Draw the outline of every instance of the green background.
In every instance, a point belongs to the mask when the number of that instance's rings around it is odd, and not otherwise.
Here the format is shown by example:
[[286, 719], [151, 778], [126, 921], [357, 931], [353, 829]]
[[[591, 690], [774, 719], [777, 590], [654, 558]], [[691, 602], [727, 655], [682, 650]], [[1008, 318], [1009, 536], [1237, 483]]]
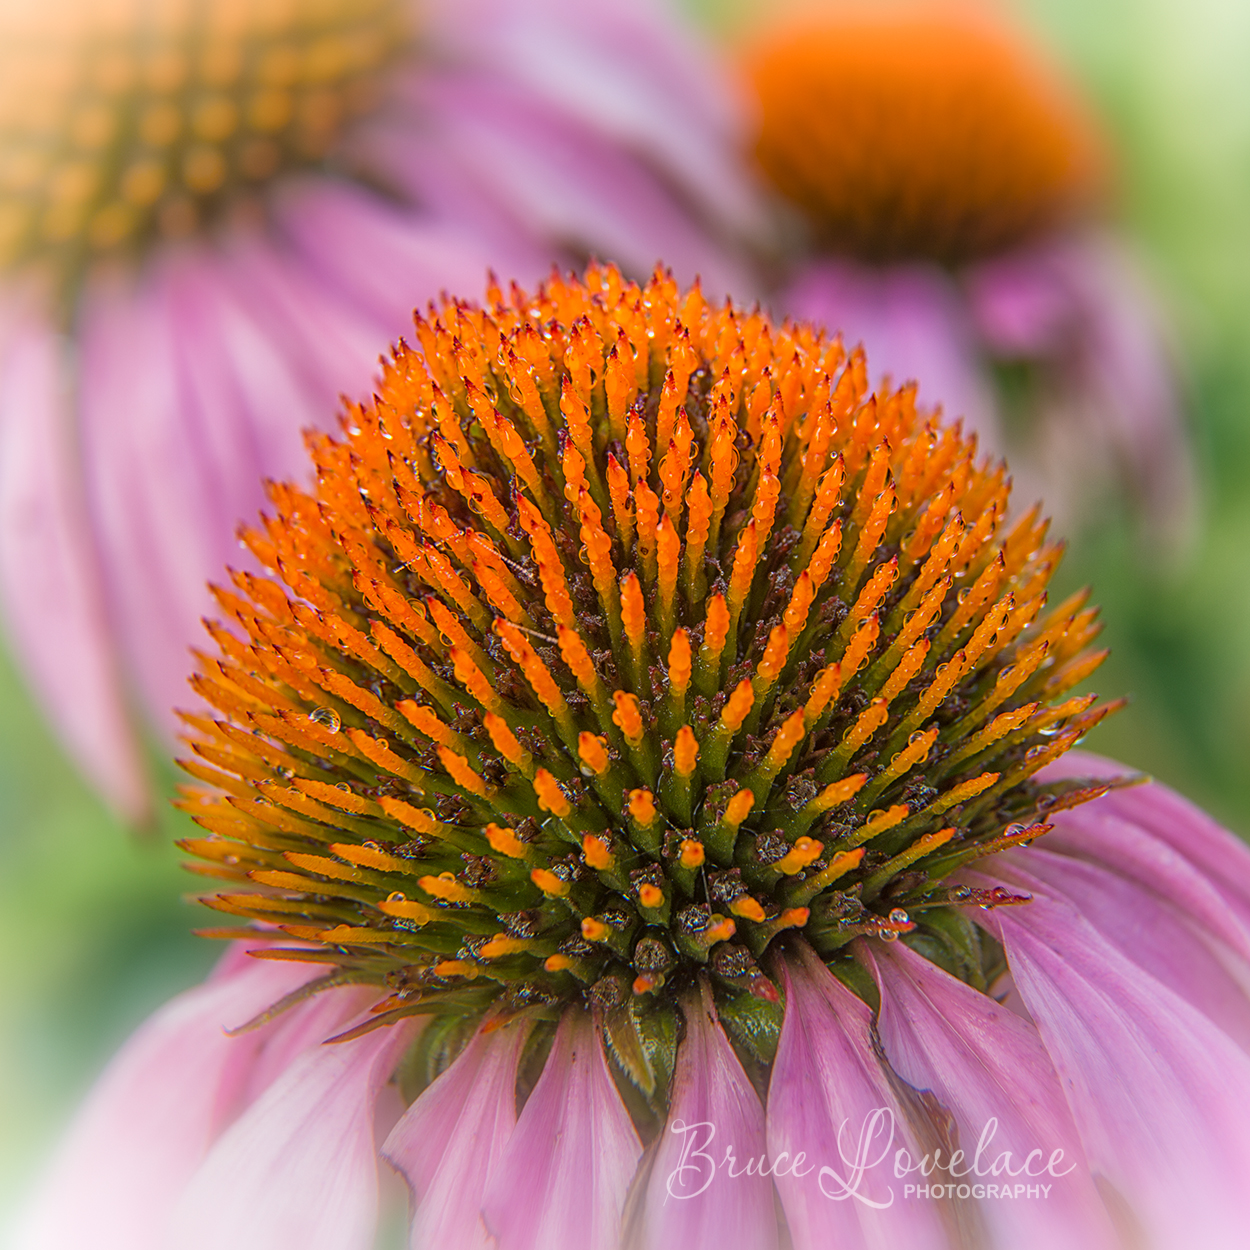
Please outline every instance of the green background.
[[[1203, 477], [1206, 504], [1197, 548], [1184, 567], [1166, 572], [1140, 548], [1127, 518], [1113, 510], [1075, 537], [1059, 590], [1090, 582], [1105, 610], [1106, 635], [1114, 655], [1094, 683], [1103, 695], [1129, 693], [1134, 704], [1091, 736], [1088, 745], [1151, 772], [1182, 790], [1244, 836], [1250, 834], [1250, 404], [1250, 79], [1244, 59], [1250, 44], [1250, 6], [1243, 0], [1033, 0], [1023, 9], [1085, 84], [1123, 149], [1125, 228], [1138, 242], [1171, 309], [1186, 364], [1190, 414]], [[172, 993], [202, 977], [217, 951], [188, 930], [211, 919], [181, 901], [197, 882], [179, 870], [171, 838], [187, 832], [179, 815], [167, 810], [151, 833], [140, 840], [113, 821], [70, 769], [34, 712], [10, 666], [0, 663], [0, 1213], [23, 1188], [70, 1110], [113, 1049], [144, 1016]], [[714, 29], [729, 33], [749, 7], [716, 0], [686, 0], [693, 14]], [[175, 781], [169, 768], [161, 775], [167, 793]]]

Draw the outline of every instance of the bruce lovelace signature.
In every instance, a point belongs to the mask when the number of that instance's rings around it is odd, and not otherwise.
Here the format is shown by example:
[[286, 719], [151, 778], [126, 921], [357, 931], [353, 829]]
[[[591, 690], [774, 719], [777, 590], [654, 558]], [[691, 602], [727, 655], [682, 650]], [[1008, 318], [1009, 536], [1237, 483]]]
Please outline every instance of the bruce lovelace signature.
[[809, 1160], [805, 1151], [781, 1151], [771, 1158], [767, 1153], [739, 1162], [732, 1142], [721, 1151], [713, 1145], [718, 1131], [712, 1121], [687, 1122], [675, 1119], [667, 1130], [681, 1139], [679, 1161], [666, 1178], [667, 1195], [681, 1201], [702, 1195], [719, 1175], [735, 1181], [746, 1177], [811, 1179], [831, 1201], [853, 1200], [879, 1210], [893, 1205], [896, 1187], [887, 1181], [870, 1186], [867, 1179], [891, 1157], [893, 1179], [919, 1178], [903, 1185], [903, 1198], [1048, 1198], [1054, 1180], [1074, 1171], [1076, 1163], [1065, 1165], [1064, 1150], [1033, 1148], [1019, 1158], [1010, 1150], [995, 1151], [994, 1140], [1000, 1124], [995, 1116], [986, 1122], [971, 1156], [958, 1148], [945, 1157], [940, 1147], [916, 1160], [905, 1146], [894, 1147], [896, 1124], [890, 1108], [876, 1108], [867, 1113], [856, 1137], [847, 1118], [840, 1124], [836, 1139], [838, 1162]]

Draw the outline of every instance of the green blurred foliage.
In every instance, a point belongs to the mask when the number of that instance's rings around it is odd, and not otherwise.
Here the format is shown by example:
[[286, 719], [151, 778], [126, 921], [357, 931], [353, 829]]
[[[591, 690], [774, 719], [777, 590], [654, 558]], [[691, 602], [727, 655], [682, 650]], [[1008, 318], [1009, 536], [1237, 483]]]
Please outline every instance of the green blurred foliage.
[[[1123, 222], [1145, 253], [1173, 311], [1188, 372], [1191, 417], [1206, 485], [1206, 508], [1196, 549], [1183, 568], [1168, 571], [1142, 550], [1126, 515], [1112, 511], [1076, 538], [1058, 590], [1090, 582], [1103, 606], [1113, 657], [1095, 683], [1104, 694], [1131, 693], [1135, 703], [1092, 736], [1088, 745], [1141, 767], [1176, 786], [1244, 834], [1250, 834], [1250, 380], [1250, 79], [1243, 60], [1250, 43], [1250, 6], [1238, 0], [1027, 0], [1020, 11], [1052, 41], [1101, 108], [1123, 152]], [[10, 667], [0, 662], [0, 942], [6, 956], [0, 963], [0, 1212], [19, 1191], [74, 1104], [116, 1045], [155, 1005], [203, 975], [218, 951], [189, 932], [204, 919], [181, 901], [197, 882], [180, 871], [172, 841], [189, 828], [175, 812], [164, 811], [155, 830], [139, 839], [118, 826], [75, 776], [35, 714]], [[692, 14], [724, 33], [765, 0], [684, 0]], [[175, 775], [167, 768], [161, 782], [171, 794]]]

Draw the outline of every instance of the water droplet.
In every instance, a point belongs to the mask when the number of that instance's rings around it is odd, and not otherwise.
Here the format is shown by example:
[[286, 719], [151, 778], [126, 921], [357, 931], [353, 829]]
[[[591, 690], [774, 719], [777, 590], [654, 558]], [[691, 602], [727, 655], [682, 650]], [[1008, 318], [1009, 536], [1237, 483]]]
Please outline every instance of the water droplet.
[[225, 864], [233, 866], [239, 864], [239, 857], [236, 855], [226, 855], [223, 861]]
[[338, 733], [341, 729], [342, 724], [341, 717], [334, 709], [327, 707], [317, 707], [307, 716], [310, 721], [327, 729], [332, 733]]
[[899, 907], [891, 911], [888, 918], [892, 924], [897, 925], [907, 924], [910, 918], [907, 912]]
[[953, 888], [951, 892], [951, 898], [955, 900], [965, 900], [971, 896], [972, 892], [972, 888], [964, 885], [960, 885]]
[[883, 941], [890, 942], [897, 940], [898, 934], [893, 930], [886, 928], [881, 928], [878, 932], [877, 936]]
[[580, 771], [582, 775], [589, 778], [595, 774], [594, 769], [587, 765], [584, 764], [580, 766]]
[[406, 895], [402, 892], [396, 891], [391, 893], [387, 896], [386, 901], [392, 903], [406, 901]]

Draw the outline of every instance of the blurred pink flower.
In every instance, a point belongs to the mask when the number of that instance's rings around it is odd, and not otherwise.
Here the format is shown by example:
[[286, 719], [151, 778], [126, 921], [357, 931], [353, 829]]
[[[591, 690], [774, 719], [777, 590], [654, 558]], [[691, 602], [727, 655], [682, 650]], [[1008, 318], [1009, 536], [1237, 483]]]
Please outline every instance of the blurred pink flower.
[[1090, 516], [1109, 485], [1128, 486], [1153, 550], [1183, 551], [1193, 522], [1194, 474], [1171, 339], [1160, 299], [1140, 258], [1099, 220], [1109, 163], [1097, 129], [1073, 94], [1021, 35], [983, 9], [942, 0], [908, 0], [876, 8], [854, 2], [757, 32], [744, 57], [758, 107], [756, 154], [766, 177], [804, 216], [795, 233], [805, 236], [775, 297], [779, 311], [842, 331], [849, 344], [862, 341], [879, 377], [921, 380], [919, 400], [964, 421], [994, 456], [1009, 452], [1021, 501], [1044, 497], [1061, 524]]
[[[205, 580], [225, 563], [243, 561], [233, 530], [263, 503], [262, 480], [306, 471], [300, 430], [322, 425], [340, 393], [359, 393], [375, 370], [377, 347], [406, 332], [411, 305], [445, 289], [476, 288], [489, 265], [525, 280], [592, 252], [645, 274], [662, 254], [685, 282], [699, 272], [711, 293], [750, 288], [733, 243], [758, 224], [747, 186], [736, 170], [737, 121], [731, 99], [695, 41], [648, 0], [444, 0], [420, 6], [416, 53], [386, 49], [408, 31], [409, 5], [390, 0], [275, 16], [260, 6], [238, 29], [224, 7], [215, 33], [251, 72], [188, 117], [205, 134], [224, 128], [220, 144], [156, 150], [147, 126], [185, 123], [154, 82], [197, 65], [186, 99], [206, 91], [216, 45], [196, 45], [182, 17], [137, 5], [90, 14], [70, 0], [7, 17], [0, 122], [9, 189], [0, 188], [0, 248], [13, 256], [0, 288], [0, 588], [8, 637], [33, 691], [81, 768], [117, 810], [136, 821], [149, 809], [140, 739], [145, 729], [171, 733], [170, 707], [185, 699], [186, 652], [209, 605]], [[307, 57], [361, 48], [378, 97], [312, 163], [290, 134], [244, 142], [237, 118], [271, 98], [243, 93], [308, 22]], [[78, 73], [106, 141], [102, 158], [78, 132], [42, 134], [40, 100]], [[95, 199], [63, 204], [56, 166], [33, 193], [12, 172], [60, 141], [80, 145]], [[346, 108], [359, 81], [322, 76], [295, 107]], [[145, 111], [108, 76], [147, 49]], [[240, 190], [236, 161], [268, 160], [277, 172]], [[149, 202], [184, 167], [189, 191]]]
[[[1054, 1247], [1236, 1250], [1244, 1244], [1250, 1066], [1250, 854], [1236, 839], [1166, 787], [1148, 782], [1059, 813], [1043, 841], [983, 860], [968, 889], [1008, 891], [1031, 902], [964, 913], [1003, 943], [1008, 966], [1006, 1005], [958, 980], [901, 943], [857, 938], [859, 958], [881, 999], [875, 1014], [800, 942], [789, 944], [773, 970], [786, 989], [784, 1023], [772, 1068], [748, 1075], [721, 1028], [708, 992], [688, 994], [667, 1120], [647, 1150], [608, 1070], [600, 1017], [573, 1006], [562, 1014], [539, 1078], [515, 1097], [533, 1021], [490, 1019], [405, 1111], [386, 1082], [422, 1026], [411, 1021], [322, 1045], [368, 1015], [371, 991], [349, 985], [305, 998], [310, 966], [249, 960], [239, 942], [209, 981], [162, 1008], [121, 1050], [73, 1127], [19, 1231], [16, 1250], [234, 1248], [238, 1250], [369, 1250], [377, 1221], [379, 1157], [406, 1177], [412, 1193], [412, 1247], [568, 1250], [716, 1245], [724, 1250], [767, 1250], [778, 1245], [777, 1200], [795, 1250], [868, 1246], [1032, 1248]], [[1120, 765], [1071, 755], [1041, 778], [1122, 776]], [[248, 1031], [224, 1036], [286, 992], [296, 1004]]]

